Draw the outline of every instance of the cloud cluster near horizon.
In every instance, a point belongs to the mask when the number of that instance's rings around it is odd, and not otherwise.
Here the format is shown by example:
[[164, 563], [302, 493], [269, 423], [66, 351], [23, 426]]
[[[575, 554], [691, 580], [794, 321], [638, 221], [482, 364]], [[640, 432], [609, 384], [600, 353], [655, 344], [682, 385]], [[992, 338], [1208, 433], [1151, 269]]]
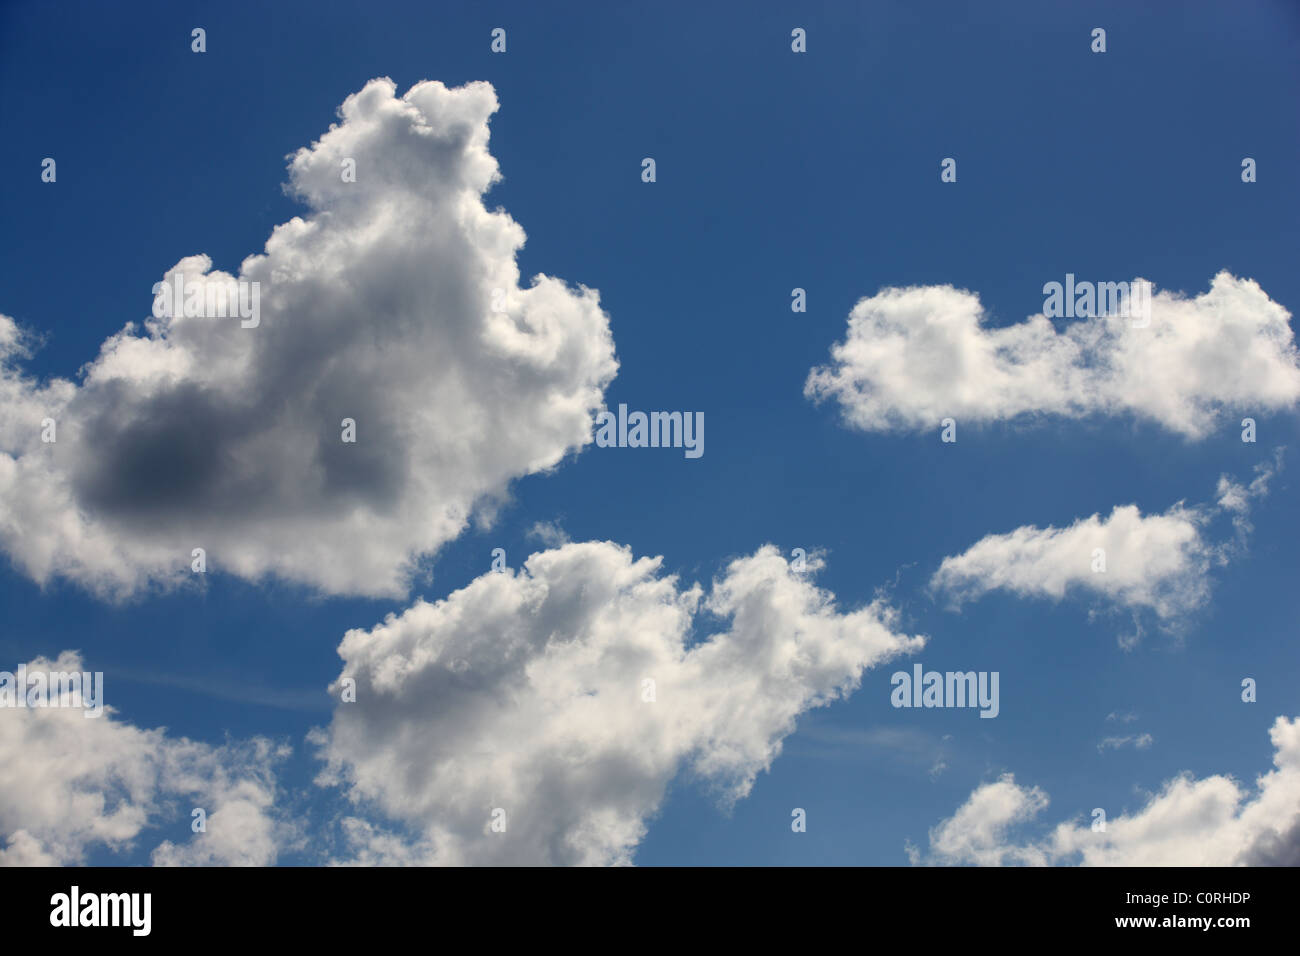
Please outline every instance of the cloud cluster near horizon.
[[[95, 849], [129, 850], [151, 832], [172, 834], [157, 844], [149, 857], [154, 865], [270, 865], [283, 847], [295, 841], [294, 827], [277, 807], [276, 764], [288, 754], [287, 748], [262, 738], [216, 746], [168, 735], [164, 728], [144, 730], [118, 719], [110, 706], [99, 719], [85, 720], [79, 707], [5, 709], [0, 720], [0, 866], [81, 866]], [[82, 656], [66, 650], [53, 661], [39, 657], [26, 664], [30, 671], [81, 672]], [[204, 830], [195, 833], [193, 808], [204, 809]]]
[[1259, 776], [1253, 790], [1220, 773], [1199, 779], [1185, 773], [1170, 780], [1137, 811], [1108, 818], [1104, 830], [1093, 830], [1091, 823], [1061, 822], [1045, 839], [1018, 839], [1012, 834], [1033, 821], [1049, 805], [1049, 796], [1039, 788], [1019, 785], [1010, 773], [977, 788], [955, 813], [930, 831], [928, 851], [908, 846], [911, 862], [944, 865], [970, 864], [990, 866], [1014, 865], [1179, 866], [1300, 865], [1300, 718], [1277, 717], [1269, 732], [1274, 751], [1273, 769]]

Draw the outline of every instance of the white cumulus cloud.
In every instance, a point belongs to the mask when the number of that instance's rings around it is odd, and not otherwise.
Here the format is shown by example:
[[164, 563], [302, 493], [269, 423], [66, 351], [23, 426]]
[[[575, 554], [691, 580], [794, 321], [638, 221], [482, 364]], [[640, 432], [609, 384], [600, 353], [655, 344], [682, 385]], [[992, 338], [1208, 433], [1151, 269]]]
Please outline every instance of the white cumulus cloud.
[[[190, 573], [192, 549], [206, 548], [208, 567], [252, 579], [271, 574], [330, 592], [404, 596], [416, 562], [459, 534], [477, 507], [505, 497], [511, 479], [549, 469], [591, 440], [592, 419], [617, 368], [609, 325], [595, 291], [540, 274], [522, 288], [515, 258], [526, 236], [506, 212], [484, 208], [483, 195], [500, 175], [488, 147], [488, 123], [498, 104], [492, 86], [478, 81], [455, 89], [423, 81], [399, 97], [392, 81], [379, 78], [345, 100], [337, 124], [291, 159], [289, 187], [310, 211], [276, 227], [261, 253], [246, 258], [235, 276], [219, 271], [206, 255], [188, 255], [159, 277], [195, 288], [234, 279], [260, 284], [260, 323], [244, 329], [242, 319], [177, 315], [127, 323], [82, 370], [78, 380], [35, 381], [21, 370], [34, 337], [0, 315], [0, 545], [22, 571], [40, 583], [61, 575], [104, 593], [119, 595]], [[344, 418], [356, 421], [356, 443], [341, 441]], [[56, 441], [42, 442], [42, 421], [56, 421]], [[344, 181], [346, 162], [355, 161], [355, 182]], [[142, 289], [141, 315], [154, 304]]]
[[[113, 707], [105, 707], [101, 717], [87, 718], [81, 707], [0, 708], [0, 866], [79, 865], [97, 847], [124, 852], [164, 825], [176, 837], [163, 840], [151, 854], [154, 864], [271, 865], [291, 830], [273, 810], [276, 793], [274, 766], [285, 751], [262, 738], [219, 746], [168, 736], [163, 729], [143, 730], [113, 717]], [[82, 672], [80, 654], [66, 650], [54, 662], [40, 657], [26, 664], [28, 671]], [[206, 832], [192, 833], [192, 812], [197, 806], [207, 813]]]
[[850, 313], [846, 338], [832, 347], [830, 363], [810, 371], [804, 394], [816, 400], [835, 399], [848, 425], [869, 431], [937, 429], [945, 416], [961, 422], [994, 422], [1032, 413], [1077, 418], [1093, 415], [1133, 415], [1195, 440], [1215, 428], [1220, 410], [1238, 410], [1248, 415], [1294, 407], [1300, 399], [1300, 361], [1286, 309], [1271, 300], [1255, 281], [1219, 272], [1206, 292], [1191, 298], [1163, 290], [1151, 296], [1148, 326], [1116, 314], [1069, 321], [1060, 330], [1042, 313], [1001, 329], [988, 326], [978, 295], [949, 286], [887, 288], [858, 302]]
[[1049, 803], [1041, 789], [1019, 786], [1010, 774], [976, 789], [955, 814], [930, 831], [929, 854], [910, 848], [912, 861], [944, 864], [1014, 865], [1171, 866], [1300, 865], [1300, 718], [1277, 717], [1269, 732], [1274, 749], [1273, 769], [1259, 776], [1252, 788], [1221, 774], [1197, 779], [1187, 773], [1168, 781], [1137, 812], [1108, 817], [1104, 831], [1092, 829], [1092, 822], [1065, 821], [1041, 840], [1015, 840], [1011, 830], [1034, 819]]
[[[777, 755], [800, 714], [853, 692], [865, 669], [923, 646], [924, 639], [895, 632], [895, 613], [882, 601], [845, 613], [769, 545], [730, 564], [708, 592], [659, 574], [662, 558], [633, 558], [630, 549], [607, 542], [568, 543], [530, 556], [519, 571], [489, 572], [437, 603], [419, 602], [370, 630], [349, 631], [338, 649], [345, 666], [331, 691], [341, 700], [344, 677], [356, 681], [356, 701], [337, 703], [331, 726], [314, 736], [327, 763], [320, 783], [341, 783], [357, 803], [420, 835], [414, 845], [357, 816], [347, 823], [354, 854], [361, 862], [627, 864], [673, 778], [683, 771], [710, 786], [725, 805], [743, 797]], [[722, 631], [694, 640], [702, 610], [722, 622]], [[493, 811], [504, 810], [504, 833], [492, 830]]]
[[[1095, 514], [1064, 527], [1023, 526], [1007, 533], [990, 534], [959, 555], [945, 557], [929, 583], [933, 591], [946, 595], [955, 606], [993, 591], [1060, 601], [1069, 594], [1093, 595], [1117, 607], [1153, 613], [1162, 624], [1170, 627], [1207, 601], [1210, 591], [1210, 569], [1240, 553], [1249, 527], [1246, 518], [1251, 500], [1267, 493], [1268, 482], [1281, 465], [1280, 453], [1273, 461], [1257, 466], [1255, 479], [1246, 487], [1224, 477], [1219, 480], [1215, 504], [1193, 507], [1178, 503], [1163, 513], [1143, 515], [1136, 505], [1115, 506], [1108, 517]], [[1206, 534], [1209, 523], [1222, 514], [1231, 517], [1236, 533], [1232, 539], [1219, 541]]]

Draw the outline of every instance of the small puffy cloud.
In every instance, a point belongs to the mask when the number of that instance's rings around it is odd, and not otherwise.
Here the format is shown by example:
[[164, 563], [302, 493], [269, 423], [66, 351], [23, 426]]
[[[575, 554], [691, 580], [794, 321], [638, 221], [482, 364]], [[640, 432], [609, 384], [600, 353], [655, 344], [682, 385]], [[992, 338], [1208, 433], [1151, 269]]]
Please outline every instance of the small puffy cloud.
[[283, 844], [289, 839], [292, 829], [276, 817], [274, 806], [275, 790], [270, 781], [245, 778], [237, 781], [228, 781], [217, 806], [206, 815], [205, 829], [179, 845], [166, 840], [153, 851], [150, 861], [156, 866], [266, 866], [274, 863]]
[[[1040, 789], [1017, 786], [1012, 775], [1006, 773], [995, 782], [984, 785], [977, 789], [952, 817], [944, 821], [930, 832], [930, 853], [945, 862], [960, 862], [986, 866], [1009, 865], [1041, 865], [1047, 860], [1038, 848], [1010, 846], [1006, 841], [1007, 832], [1017, 825], [1033, 819], [1050, 801]], [[909, 847], [907, 852], [913, 863], [920, 862], [921, 856], [915, 848]]]
[[[1221, 477], [1216, 504], [1190, 508], [1178, 503], [1162, 514], [1142, 515], [1136, 505], [1116, 506], [1109, 516], [1092, 515], [1063, 528], [1024, 526], [1010, 532], [986, 536], [960, 555], [945, 557], [929, 583], [933, 591], [947, 595], [954, 606], [999, 589], [1020, 596], [1060, 600], [1072, 593], [1094, 595], [1117, 607], [1152, 613], [1168, 628], [1205, 603], [1210, 593], [1210, 569], [1239, 553], [1244, 544], [1249, 499], [1266, 494], [1268, 481], [1280, 465], [1280, 458], [1257, 467], [1257, 476], [1247, 488]], [[1205, 532], [1216, 515], [1230, 515], [1238, 533], [1235, 541], [1215, 542]]]
[[570, 537], [557, 522], [539, 522], [534, 523], [527, 533], [528, 539], [535, 540], [548, 547], [557, 547], [570, 542]]
[[1010, 775], [976, 789], [957, 812], [930, 832], [929, 854], [910, 850], [913, 861], [940, 864], [1075, 864], [1099, 866], [1173, 866], [1300, 865], [1300, 718], [1278, 717], [1270, 729], [1275, 768], [1260, 776], [1252, 789], [1223, 774], [1197, 779], [1186, 773], [1169, 781], [1136, 813], [1107, 817], [1105, 831], [1094, 831], [1090, 822], [1064, 821], [1045, 839], [1018, 841], [1010, 837], [1009, 830], [1036, 817], [1049, 801], [1039, 789], [1018, 786]]
[[[1149, 609], [1165, 620], [1200, 606], [1208, 595], [1207, 573], [1215, 550], [1201, 535], [1202, 519], [1198, 512], [1177, 505], [1164, 514], [1143, 516], [1135, 505], [1116, 506], [1108, 518], [1094, 515], [1064, 528], [1026, 526], [1004, 534], [988, 535], [960, 555], [946, 557], [930, 582], [932, 587], [949, 595], [957, 603], [1000, 589], [1016, 594], [1060, 600], [1072, 589], [1093, 593], [1122, 606]], [[1105, 551], [1105, 572], [1092, 571], [1095, 549]]]
[[1254, 479], [1247, 485], [1242, 485], [1226, 475], [1220, 477], [1216, 491], [1216, 504], [1221, 511], [1230, 515], [1237, 534], [1237, 546], [1244, 549], [1246, 538], [1253, 529], [1249, 519], [1251, 501], [1267, 495], [1269, 482], [1283, 466], [1283, 449], [1277, 448], [1272, 463], [1266, 462], [1256, 466]]
[[838, 401], [847, 425], [867, 431], [911, 431], [934, 428], [947, 416], [962, 422], [993, 422], [1034, 414], [1079, 418], [1094, 415], [1133, 415], [1195, 440], [1209, 434], [1221, 409], [1244, 409], [1251, 413], [1293, 408], [1300, 399], [1300, 361], [1286, 309], [1271, 300], [1254, 281], [1219, 272], [1208, 291], [1192, 298], [1164, 291], [1151, 295], [1149, 322], [1144, 328], [1117, 314], [1071, 321], [1059, 331], [1043, 313], [1003, 328], [989, 328], [978, 295], [949, 286], [886, 288], [854, 305], [845, 340], [832, 346], [830, 364], [812, 369], [804, 391], [811, 399]]
[[[627, 864], [672, 781], [683, 770], [711, 787], [724, 805], [742, 798], [779, 753], [800, 714], [853, 692], [865, 669], [922, 647], [925, 639], [895, 632], [895, 613], [881, 601], [846, 613], [770, 546], [731, 562], [709, 591], [660, 575], [662, 558], [633, 558], [630, 549], [607, 542], [568, 543], [530, 556], [521, 569], [484, 575], [438, 603], [419, 602], [370, 630], [350, 630], [338, 648], [345, 665], [333, 691], [340, 700], [343, 676], [356, 681], [356, 701], [338, 703], [330, 727], [313, 735], [327, 764], [318, 782], [341, 785], [364, 811], [345, 826], [357, 862], [391, 862], [563, 864]], [[419, 835], [409, 840], [361, 818], [372, 811]], [[692, 629], [704, 621], [721, 621], [722, 631], [697, 639]], [[504, 810], [504, 832], [492, 830], [493, 812]]]
[[[163, 729], [143, 730], [116, 719], [110, 706], [99, 717], [88, 718], [80, 707], [0, 708], [0, 865], [68, 865], [84, 863], [87, 852], [98, 846], [117, 851], [132, 848], [149, 830], [165, 822], [171, 831], [186, 835], [179, 843], [166, 839], [153, 852], [153, 863], [201, 863], [205, 865], [266, 865], [274, 862], [288, 831], [271, 810], [276, 790], [274, 765], [285, 753], [265, 739], [215, 747], [183, 738], [170, 738]], [[27, 664], [27, 671], [82, 672], [82, 660], [76, 652], [64, 650], [54, 662], [40, 657]], [[191, 832], [191, 811], [197, 806], [207, 811], [206, 833]]]
[[[592, 419], [617, 368], [609, 325], [595, 291], [540, 274], [522, 288], [516, 260], [525, 232], [505, 211], [485, 209], [482, 196], [500, 176], [488, 146], [488, 123], [498, 104], [491, 85], [421, 82], [399, 97], [392, 81], [380, 78], [344, 101], [335, 126], [291, 159], [288, 186], [310, 211], [275, 228], [262, 253], [245, 258], [235, 276], [220, 271], [203, 255], [186, 256], [159, 278], [204, 293], [232, 280], [258, 284], [260, 319], [247, 329], [242, 319], [173, 314], [127, 323], [82, 370], [79, 381], [36, 382], [20, 369], [32, 345], [12, 319], [0, 315], [0, 544], [18, 568], [40, 583], [61, 575], [100, 592], [119, 595], [190, 574], [192, 549], [205, 548], [210, 568], [253, 579], [272, 574], [331, 593], [404, 595], [417, 561], [459, 534], [475, 511], [505, 497], [512, 479], [551, 468], [591, 440]], [[56, 421], [56, 442], [42, 442], [42, 421]], [[343, 419], [355, 421], [355, 442], [343, 442]], [[354, 160], [355, 182], [343, 175]]]

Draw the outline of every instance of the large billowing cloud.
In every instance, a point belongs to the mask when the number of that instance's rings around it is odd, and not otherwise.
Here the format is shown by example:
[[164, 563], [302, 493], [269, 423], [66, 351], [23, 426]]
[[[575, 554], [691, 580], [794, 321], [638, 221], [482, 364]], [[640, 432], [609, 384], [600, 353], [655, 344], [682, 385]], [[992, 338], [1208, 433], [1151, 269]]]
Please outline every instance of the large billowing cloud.
[[1010, 774], [976, 789], [955, 814], [930, 831], [929, 853], [909, 848], [913, 861], [943, 864], [1015, 865], [1073, 864], [1109, 866], [1155, 866], [1300, 865], [1300, 718], [1277, 717], [1269, 732], [1275, 752], [1273, 769], [1259, 776], [1253, 789], [1221, 774], [1197, 779], [1186, 773], [1169, 781], [1138, 812], [1107, 817], [1105, 830], [1092, 830], [1092, 820], [1063, 822], [1045, 839], [1018, 841], [1012, 837], [1013, 830], [1033, 820], [1049, 803], [1041, 789], [1019, 786]]
[[978, 296], [951, 286], [888, 288], [858, 302], [850, 314], [846, 339], [832, 347], [830, 364], [812, 370], [804, 387], [807, 397], [837, 401], [849, 426], [870, 431], [937, 429], [945, 416], [961, 422], [992, 422], [1035, 413], [1069, 417], [1129, 414], [1190, 438], [1200, 438], [1224, 423], [1216, 417], [1222, 409], [1249, 415], [1293, 407], [1300, 399], [1300, 365], [1287, 310], [1270, 299], [1255, 282], [1222, 272], [1213, 278], [1209, 291], [1190, 299], [1164, 290], [1150, 297], [1149, 325], [1116, 314], [1069, 321], [1059, 332], [1042, 313], [1004, 328], [988, 328]]
[[[531, 556], [518, 572], [488, 573], [435, 604], [421, 602], [370, 630], [350, 630], [338, 648], [345, 667], [331, 691], [342, 701], [345, 677], [355, 681], [356, 701], [338, 703], [330, 727], [315, 737], [328, 764], [320, 783], [342, 782], [356, 802], [417, 836], [410, 841], [357, 816], [346, 822], [355, 860], [362, 862], [605, 864], [628, 862], [673, 778], [682, 770], [713, 788], [724, 804], [742, 798], [777, 755], [800, 714], [852, 692], [865, 669], [924, 646], [924, 639], [894, 632], [894, 613], [882, 601], [845, 613], [770, 546], [732, 562], [706, 595], [699, 585], [683, 589], [673, 576], [660, 576], [661, 559], [634, 558], [628, 549], [606, 542], [567, 543]], [[704, 609], [724, 628], [697, 641], [692, 629], [704, 623]], [[504, 832], [492, 828], [495, 810], [504, 811]]]
[[[263, 739], [215, 747], [183, 738], [169, 737], [162, 729], [144, 730], [118, 720], [107, 706], [99, 717], [88, 718], [80, 707], [66, 706], [74, 699], [62, 694], [65, 707], [0, 709], [0, 865], [66, 865], [83, 863], [88, 852], [98, 847], [126, 851], [148, 835], [170, 834], [151, 853], [154, 864], [270, 865], [293, 830], [273, 810], [276, 788], [274, 765], [284, 751]], [[54, 661], [39, 658], [27, 664], [28, 672], [39, 670], [70, 673], [84, 670], [79, 654], [66, 650]], [[192, 833], [194, 807], [206, 812], [205, 832]]]
[[[19, 568], [41, 583], [60, 574], [106, 593], [128, 593], [149, 582], [190, 573], [192, 548], [205, 547], [210, 567], [252, 579], [270, 573], [333, 593], [404, 594], [413, 562], [460, 533], [477, 504], [504, 496], [512, 478], [550, 468], [591, 440], [592, 419], [617, 368], [609, 326], [594, 291], [539, 274], [523, 289], [514, 257], [526, 237], [506, 212], [486, 210], [481, 197], [499, 175], [488, 147], [488, 120], [498, 106], [492, 86], [479, 82], [451, 90], [436, 82], [420, 82], [401, 97], [385, 78], [346, 98], [337, 124], [289, 164], [290, 186], [311, 210], [275, 228], [262, 253], [245, 259], [236, 277], [213, 270], [206, 255], [185, 257], [163, 277], [191, 289], [236, 278], [260, 284], [260, 321], [178, 315], [131, 323], [106, 341], [77, 384], [65, 380], [37, 383], [19, 369], [29, 344], [10, 317], [0, 316], [0, 544]], [[56, 420], [56, 442], [42, 442], [42, 420]], [[356, 443], [342, 442], [344, 418], [356, 422]], [[141, 314], [154, 303], [141, 289]]]
[[[1133, 612], [1152, 612], [1162, 625], [1170, 628], [1206, 601], [1210, 592], [1210, 569], [1242, 551], [1249, 528], [1248, 515], [1250, 501], [1267, 493], [1268, 482], [1280, 466], [1281, 457], [1257, 467], [1256, 476], [1247, 487], [1221, 477], [1215, 503], [1194, 508], [1178, 503], [1162, 514], [1142, 515], [1136, 505], [1116, 506], [1106, 518], [1095, 514], [1063, 528], [1024, 526], [1010, 532], [986, 536], [963, 553], [945, 558], [929, 583], [932, 589], [947, 596], [954, 605], [999, 590], [1022, 596], [1060, 600], [1070, 594], [1088, 595]], [[1205, 532], [1210, 523], [1218, 516], [1229, 516], [1237, 532], [1230, 538], [1217, 541]]]

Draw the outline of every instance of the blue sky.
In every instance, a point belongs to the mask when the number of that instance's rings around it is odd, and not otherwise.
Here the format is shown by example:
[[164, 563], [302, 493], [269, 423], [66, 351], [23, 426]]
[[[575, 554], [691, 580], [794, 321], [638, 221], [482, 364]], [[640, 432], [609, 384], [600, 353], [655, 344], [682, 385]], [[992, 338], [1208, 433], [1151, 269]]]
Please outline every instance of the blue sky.
[[[1195, 440], [1130, 414], [965, 423], [951, 446], [933, 429], [868, 432], [846, 427], [835, 403], [805, 399], [804, 381], [841, 339], [853, 304], [887, 286], [950, 285], [977, 293], [993, 327], [1018, 323], [1042, 309], [1042, 284], [1065, 276], [1151, 280], [1160, 289], [1202, 295], [1220, 269], [1252, 280], [1290, 313], [1300, 307], [1300, 182], [1296, 179], [1299, 12], [1291, 3], [867, 4], [445, 5], [438, 4], [12, 4], [0, 11], [0, 247], [0, 311], [45, 338], [24, 369], [72, 379], [112, 333], [149, 313], [152, 284], [181, 257], [205, 253], [231, 273], [304, 207], [282, 191], [287, 156], [322, 136], [343, 100], [375, 77], [392, 77], [399, 95], [420, 80], [491, 82], [499, 101], [489, 145], [504, 178], [485, 195], [528, 232], [518, 267], [599, 289], [620, 365], [604, 395], [610, 407], [704, 410], [706, 454], [586, 447], [548, 473], [519, 477], [492, 527], [475, 526], [439, 549], [404, 598], [330, 596], [293, 582], [210, 573], [203, 590], [153, 591], [116, 603], [62, 578], [40, 586], [7, 559], [0, 569], [0, 668], [74, 647], [105, 680], [115, 719], [212, 744], [264, 735], [294, 747], [276, 778], [286, 804], [313, 821], [343, 806], [339, 792], [318, 787], [308, 730], [328, 724], [343, 632], [373, 626], [420, 596], [435, 602], [485, 573], [498, 546], [513, 568], [543, 545], [527, 534], [535, 522], [556, 522], [574, 541], [609, 540], [664, 559], [664, 571], [704, 584], [765, 543], [827, 552], [816, 582], [853, 610], [885, 588], [906, 632], [930, 638], [924, 651], [868, 670], [850, 698], [803, 714], [779, 757], [729, 813], [688, 773], [679, 774], [633, 857], [638, 864], [898, 864], [978, 788], [1005, 773], [1052, 796], [1039, 826], [1135, 811], [1176, 774], [1230, 774], [1247, 785], [1271, 766], [1270, 724], [1300, 712], [1300, 663], [1295, 652], [1300, 523], [1294, 488], [1300, 421], [1291, 409], [1228, 408]], [[1210, 597], [1169, 634], [1152, 625], [1136, 648], [1118, 646], [1131, 615], [1076, 593], [1059, 602], [994, 592], [953, 611], [926, 586], [944, 558], [1018, 526], [1057, 527], [1130, 503], [1146, 514], [1212, 501], [1220, 474], [1245, 481], [1281, 447], [1287, 464], [1253, 505], [1247, 550], [1209, 572]], [[999, 671], [1002, 712], [992, 721], [972, 711], [891, 708], [889, 674], [916, 661], [940, 670]], [[161, 815], [124, 849], [88, 846], [86, 861], [144, 863], [160, 840], [186, 840], [188, 815]], [[1115, 733], [1151, 733], [1150, 747], [1097, 750]], [[1259, 442], [1239, 441], [1243, 414], [1257, 418]], [[317, 862], [313, 849], [287, 848], [279, 862]], [[1258, 679], [1258, 704], [1240, 702], [1241, 678]], [[957, 158], [958, 182], [940, 183], [939, 161]], [[791, 807], [807, 809], [807, 833], [790, 831]], [[808, 53], [790, 52], [792, 28], [807, 29]], [[808, 312], [791, 313], [791, 288], [807, 289]], [[489, 32], [508, 30], [508, 52], [492, 54]], [[207, 30], [207, 53], [190, 52], [192, 27]], [[1107, 52], [1089, 51], [1091, 29], [1107, 29]], [[57, 158], [57, 184], [38, 177], [45, 156]], [[1257, 159], [1258, 182], [1240, 181], [1245, 156]], [[640, 181], [644, 156], [656, 158], [657, 182]], [[1120, 728], [1110, 712], [1138, 715]]]

